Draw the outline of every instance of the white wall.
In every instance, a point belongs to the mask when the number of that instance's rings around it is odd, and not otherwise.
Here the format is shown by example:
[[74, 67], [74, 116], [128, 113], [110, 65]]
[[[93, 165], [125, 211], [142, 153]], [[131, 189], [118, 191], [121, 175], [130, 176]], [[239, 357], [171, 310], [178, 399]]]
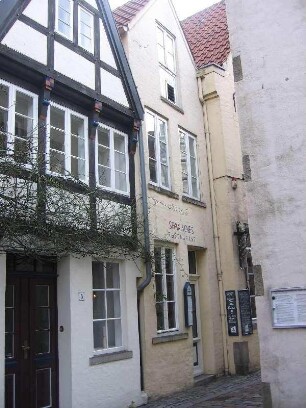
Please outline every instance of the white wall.
[[252, 181], [248, 182], [248, 203], [253, 259], [253, 263], [262, 265], [265, 291], [264, 297], [257, 298], [258, 321], [261, 349], [262, 380], [271, 384], [273, 407], [296, 408], [304, 407], [306, 398], [306, 328], [292, 329], [272, 329], [269, 293], [270, 288], [306, 286], [305, 262], [306, 232], [305, 212], [306, 200], [305, 188], [306, 184], [305, 153], [306, 102], [305, 79], [306, 60], [304, 39], [306, 34], [306, 3], [301, 0], [269, 0], [253, 0], [246, 2], [239, 0], [227, 0], [227, 6], [232, 52], [234, 57], [241, 56], [243, 79], [236, 83], [238, 109], [244, 154], [250, 155]]
[[0, 408], [4, 408], [4, 385], [5, 377], [4, 379], [5, 369], [5, 361], [4, 357], [5, 353], [5, 301], [6, 277], [6, 253], [0, 253], [0, 357], [1, 355], [0, 362]]
[[[124, 341], [126, 349], [133, 351], [133, 357], [129, 359], [101, 364], [94, 366], [89, 366], [89, 358], [93, 356], [92, 300], [92, 261], [90, 257], [80, 258], [75, 258], [71, 256], [59, 262], [58, 297], [58, 326], [64, 325], [64, 332], [59, 334], [60, 406], [67, 408], [86, 408], [90, 407], [109, 408], [125, 408], [133, 401], [138, 404], [142, 402], [140, 386], [140, 371], [137, 312], [136, 278], [139, 272], [133, 262], [121, 262], [121, 286], [125, 300], [122, 305]], [[85, 295], [85, 301], [78, 301], [78, 291], [83, 291]]]

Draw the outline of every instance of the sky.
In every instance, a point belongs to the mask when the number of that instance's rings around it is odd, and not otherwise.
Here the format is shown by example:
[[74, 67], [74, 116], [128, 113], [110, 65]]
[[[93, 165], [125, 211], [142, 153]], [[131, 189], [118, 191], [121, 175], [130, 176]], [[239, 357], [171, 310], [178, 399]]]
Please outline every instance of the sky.
[[[221, 0], [172, 0], [173, 3], [177, 13], [180, 20], [182, 20], [191, 15], [199, 11], [204, 9], [217, 2]], [[127, 2], [129, 0], [109, 0], [110, 5], [112, 9], [113, 9]]]

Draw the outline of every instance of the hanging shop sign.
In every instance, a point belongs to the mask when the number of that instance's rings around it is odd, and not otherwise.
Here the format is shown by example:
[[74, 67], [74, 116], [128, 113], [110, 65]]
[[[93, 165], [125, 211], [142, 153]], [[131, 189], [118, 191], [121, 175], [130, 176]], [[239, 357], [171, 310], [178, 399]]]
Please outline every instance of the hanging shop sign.
[[227, 314], [228, 334], [230, 336], [239, 336], [238, 325], [237, 309], [236, 302], [236, 295], [234, 290], [228, 290], [230, 291], [225, 291], [226, 305]]
[[250, 296], [249, 291], [250, 290], [247, 289], [243, 290], [238, 290], [239, 307], [240, 311], [241, 331], [243, 336], [253, 334], [253, 328], [251, 311]]

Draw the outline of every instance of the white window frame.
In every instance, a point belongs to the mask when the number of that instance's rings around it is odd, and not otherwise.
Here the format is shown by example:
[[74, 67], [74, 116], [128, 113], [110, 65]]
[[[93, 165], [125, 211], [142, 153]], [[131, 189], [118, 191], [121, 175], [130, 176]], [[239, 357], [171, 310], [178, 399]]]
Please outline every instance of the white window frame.
[[[46, 163], [47, 161], [46, 169], [47, 173], [53, 175], [69, 179], [76, 180], [88, 184], [89, 180], [89, 168], [88, 145], [88, 118], [81, 114], [56, 103], [51, 102], [48, 110], [47, 121], [47, 129], [46, 152]], [[64, 123], [65, 127], [64, 131], [65, 143], [65, 172], [68, 172], [70, 174], [65, 175], [55, 172], [50, 171], [50, 121], [51, 107], [54, 107], [64, 112], [65, 114], [65, 121]], [[71, 116], [74, 116], [84, 120], [84, 136], [85, 164], [85, 175], [84, 180], [79, 179], [75, 179], [71, 174], [71, 157], [76, 157], [71, 154]]]
[[[33, 100], [33, 132], [31, 138], [31, 152], [30, 150], [32, 164], [36, 159], [37, 158], [38, 140], [38, 95], [35, 94], [25, 89], [8, 82], [0, 79], [0, 86], [3, 85], [9, 88], [8, 108], [7, 110], [8, 114], [8, 118], [7, 139], [7, 145], [10, 146], [10, 149], [7, 157], [11, 158], [14, 162], [14, 153], [15, 137], [19, 138], [15, 135], [15, 118], [16, 92], [19, 92], [31, 97]], [[33, 165], [28, 163], [21, 163], [25, 168], [29, 168]], [[0, 160], [3, 160], [2, 157]]]
[[[106, 263], [114, 264], [118, 264], [119, 268], [119, 289], [120, 297], [119, 295], [120, 303], [120, 318], [115, 319], [120, 319], [121, 325], [121, 346], [104, 348], [94, 348], [94, 340], [93, 325], [92, 330], [93, 351], [94, 355], [106, 354], [118, 351], [125, 350], [126, 348], [126, 341], [125, 337], [126, 329], [125, 322], [126, 318], [124, 310], [124, 298], [123, 293], [125, 286], [124, 277], [122, 271], [122, 264], [120, 261], [112, 260], [95, 260], [94, 258], [93, 262], [97, 262], [104, 265], [104, 271], [106, 271]], [[112, 319], [107, 319], [107, 304], [106, 307], [106, 314], [105, 319], [94, 319], [92, 311], [92, 322], [97, 321], [105, 321], [107, 327], [107, 321]], [[107, 292], [108, 289], [105, 286], [105, 289], [95, 289], [93, 286], [93, 272], [92, 274], [92, 295], [94, 295], [93, 292], [99, 290]], [[106, 282], [106, 274], [104, 280]], [[105, 296], [105, 304], [107, 302]], [[113, 290], [112, 288], [108, 290]], [[93, 309], [93, 302], [92, 307]]]
[[[146, 116], [150, 115], [154, 117], [154, 124], [155, 146], [155, 153], [156, 159], [155, 157], [157, 167], [156, 170], [156, 177], [157, 181], [155, 182], [150, 179], [150, 183], [168, 190], [171, 190], [170, 166], [169, 148], [168, 125], [167, 119], [166, 120], [150, 110], [145, 111]], [[162, 165], [160, 155], [160, 144], [158, 126], [158, 120], [162, 121], [165, 125], [166, 139], [166, 152], [168, 172], [168, 177], [169, 185], [167, 186], [162, 184], [161, 171], [161, 167]], [[147, 130], [147, 143], [149, 140], [149, 135]], [[149, 151], [149, 146], [148, 149]], [[148, 155], [149, 157], [149, 152]]]
[[[161, 95], [165, 98], [171, 103], [178, 105], [177, 78], [177, 71], [175, 43], [175, 37], [171, 33], [158, 23], [157, 24], [157, 30], [160, 30], [163, 36], [163, 45], [158, 42], [159, 37], [157, 33], [157, 47], [162, 49], [164, 57], [163, 58], [164, 62], [160, 61], [159, 54], [158, 55], [158, 59], [160, 70]], [[173, 70], [171, 65], [168, 61], [168, 54], [166, 44], [166, 38], [170, 39], [173, 45], [173, 53], [171, 54], [173, 58]], [[174, 102], [169, 98], [168, 89], [169, 84], [174, 90]]]
[[[175, 260], [176, 260], [175, 253], [175, 247], [169, 246], [162, 244], [155, 243], [154, 248], [161, 248], [161, 263], [162, 271], [161, 269], [162, 280], [162, 284], [163, 296], [167, 294], [167, 287], [165, 259], [165, 250], [167, 249], [172, 251], [173, 283], [174, 297], [174, 301], [169, 301], [165, 299], [161, 301], [156, 298], [154, 303], [163, 303], [164, 329], [158, 330], [157, 328], [157, 333], [159, 334], [167, 332], [174, 332], [179, 330], [178, 310], [177, 299], [177, 276]], [[175, 321], [175, 328], [169, 328], [168, 313], [168, 303], [173, 302], [175, 305], [174, 309], [175, 317], [174, 315]], [[155, 290], [156, 288], [156, 281], [155, 283]], [[156, 277], [156, 270], [155, 275]], [[157, 297], [157, 291], [156, 294]], [[157, 319], [157, 313], [156, 316]]]
[[69, 25], [71, 29], [70, 32], [70, 36], [65, 35], [65, 34], [60, 31], [58, 26], [59, 16], [59, 0], [56, 0], [55, 19], [55, 30], [57, 33], [71, 41], [73, 41], [73, 1], [71, 0], [69, 0], [70, 8], [70, 25]]
[[[78, 45], [89, 52], [92, 53], [94, 52], [94, 15], [89, 11], [85, 8], [79, 5], [78, 8]], [[82, 35], [80, 31], [81, 23], [81, 14], [80, 12], [81, 10], [89, 15], [90, 15], [91, 19], [91, 43], [91, 47], [89, 48], [84, 47], [86, 46], [81, 45], [81, 39], [80, 41], [81, 35]]]
[[[191, 198], [198, 200], [200, 199], [200, 195], [199, 174], [198, 166], [197, 147], [197, 138], [184, 130], [179, 128], [179, 140], [180, 144], [181, 162], [182, 163], [183, 155], [181, 143], [181, 137], [184, 137], [184, 140], [186, 148], [186, 158], [188, 189], [187, 193], [183, 191], [183, 195], [185, 195]], [[197, 191], [197, 195], [193, 195], [192, 183], [191, 164], [191, 160], [190, 147], [189, 142], [191, 138], [194, 142], [195, 150], [195, 161], [196, 171]], [[183, 168], [182, 167], [182, 191], [184, 187], [183, 182]]]
[[[99, 183], [99, 172], [98, 153], [98, 149], [99, 145], [98, 140], [98, 128], [96, 133], [95, 154], [96, 170], [95, 168], [96, 176], [96, 185], [106, 190], [115, 192], [126, 195], [130, 195], [129, 171], [129, 165], [128, 142], [128, 135], [116, 129], [110, 127], [100, 122], [98, 126], [109, 131], [110, 137], [110, 147], [109, 145], [110, 153], [110, 160], [111, 182], [111, 187], [105, 186]], [[114, 133], [124, 136], [125, 140], [125, 149], [126, 167], [125, 171], [126, 177], [126, 192], [115, 188], [115, 160], [114, 137]]]

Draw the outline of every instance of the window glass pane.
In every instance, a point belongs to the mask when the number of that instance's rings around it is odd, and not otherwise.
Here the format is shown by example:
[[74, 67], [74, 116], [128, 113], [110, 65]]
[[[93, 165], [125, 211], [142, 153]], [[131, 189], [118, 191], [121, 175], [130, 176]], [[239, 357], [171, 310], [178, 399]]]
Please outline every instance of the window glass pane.
[[65, 127], [65, 113], [64, 111], [53, 106], [51, 106], [50, 109], [50, 124], [51, 126], [64, 131]]
[[15, 386], [15, 374], [9, 374], [5, 375], [5, 408], [15, 408], [15, 402], [16, 398], [15, 391], [16, 387]]
[[120, 288], [120, 281], [119, 264], [117, 263], [107, 263], [106, 266], [106, 284], [107, 288]]
[[29, 118], [23, 117], [17, 114], [15, 116], [15, 136], [17, 136], [21, 138], [26, 139], [30, 138], [33, 134], [33, 120]]
[[149, 135], [148, 138], [148, 142], [149, 156], [150, 158], [154, 158], [154, 159], [156, 158], [155, 147], [155, 137], [153, 137]]
[[70, 13], [62, 8], [60, 7], [58, 11], [58, 16], [60, 21], [64, 23], [68, 26], [70, 25]]
[[65, 173], [65, 158], [64, 154], [51, 150], [50, 153], [50, 168], [51, 172], [52, 172], [64, 175]]
[[162, 298], [163, 292], [163, 278], [161, 274], [156, 274], [155, 272], [155, 276], [156, 294], [156, 299], [157, 301], [161, 301], [164, 299]]
[[87, 50], [91, 50], [92, 46], [92, 44], [91, 39], [90, 39], [87, 37], [83, 35], [81, 35], [80, 38], [80, 44], [83, 48]]
[[104, 166], [110, 167], [110, 150], [109, 148], [101, 147], [103, 146], [98, 146], [98, 163]]
[[105, 167], [100, 166], [98, 167], [99, 179], [99, 184], [103, 186], [110, 187], [111, 185], [111, 174], [110, 169]]
[[31, 96], [24, 94], [19, 91], [16, 91], [16, 102], [15, 109], [16, 113], [18, 113], [29, 117], [33, 117], [33, 99]]
[[109, 137], [109, 130], [105, 129], [101, 127], [98, 127], [98, 142], [101, 146], [102, 145], [109, 147], [110, 146]]
[[6, 86], [0, 83], [0, 105], [1, 107], [8, 108], [9, 98], [9, 88]]
[[126, 171], [126, 162], [125, 155], [121, 153], [115, 152], [115, 170], [118, 170], [125, 173]]
[[161, 64], [165, 65], [165, 52], [164, 47], [158, 44], [157, 46], [158, 48], [158, 60]]
[[196, 161], [195, 158], [191, 157], [190, 160], [191, 172], [191, 176], [196, 177], [197, 175], [196, 165]]
[[80, 27], [79, 27], [81, 35], [81, 39], [83, 37], [87, 38], [90, 42], [91, 44], [91, 27], [86, 24], [85, 23], [81, 21], [80, 23]]
[[50, 317], [49, 308], [41, 308], [41, 307], [36, 309], [36, 329], [41, 330], [49, 329], [50, 327]]
[[94, 349], [103, 349], [107, 348], [107, 344], [106, 327], [106, 322], [104, 321], [94, 321], [93, 324], [93, 329], [94, 345]]
[[127, 190], [126, 179], [126, 175], [125, 173], [121, 173], [116, 171], [115, 174], [115, 188], [120, 191], [125, 191]]
[[71, 152], [72, 156], [81, 157], [79, 158], [85, 159], [85, 140], [79, 137], [78, 137], [71, 135]]
[[146, 116], [146, 127], [148, 135], [149, 136], [153, 138], [155, 138], [155, 129], [154, 120], [154, 116], [149, 113], [147, 113]]
[[196, 266], [196, 252], [194, 251], [188, 251], [188, 256], [189, 270], [189, 274], [195, 274], [197, 273]]
[[115, 133], [114, 136], [114, 149], [120, 152], [125, 153], [125, 137], [121, 135]]
[[175, 302], [168, 302], [168, 321], [169, 329], [177, 328], [176, 327], [175, 308]]
[[52, 386], [51, 381], [51, 369], [49, 368], [46, 368], [42, 369], [38, 369], [36, 372], [36, 407], [39, 408], [43, 408], [50, 407], [52, 406], [51, 397], [51, 392]]
[[68, 25], [59, 20], [58, 23], [58, 28], [59, 32], [66, 36], [66, 37], [70, 38], [72, 33], [72, 28]]
[[158, 120], [159, 130], [159, 141], [165, 143], [165, 144], [167, 143], [166, 136], [166, 123], [164, 121]]
[[63, 8], [64, 10], [69, 11], [70, 9], [71, 0], [58, 0], [59, 4], [59, 7]]
[[5, 336], [5, 357], [8, 358], [12, 358], [14, 355], [14, 335], [11, 333], [6, 333]]
[[104, 273], [104, 264], [99, 262], [93, 262], [92, 266], [93, 282], [93, 289], [100, 289], [105, 288]]
[[157, 40], [158, 44], [162, 45], [163, 47], [164, 45], [164, 35], [162, 30], [158, 27], [157, 28]]
[[28, 163], [30, 160], [30, 149], [29, 142], [25, 140], [17, 138], [16, 137], [14, 144], [14, 159], [16, 162], [23, 163]]
[[13, 332], [14, 330], [14, 309], [12, 308], [6, 308], [5, 311], [5, 332]]
[[161, 165], [161, 184], [166, 187], [169, 187], [169, 182], [168, 171], [168, 167], [163, 165]]
[[92, 24], [92, 17], [93, 17], [90, 13], [85, 11], [84, 9], [80, 8], [79, 7], [80, 15], [80, 21], [87, 25], [87, 26], [91, 26]]
[[174, 279], [173, 275], [166, 275], [167, 289], [167, 300], [170, 301], [174, 301]]
[[104, 319], [106, 318], [105, 299], [105, 292], [103, 291], [93, 291], [93, 319]]
[[168, 248], [166, 248], [165, 251], [165, 270], [166, 274], [173, 274], [173, 263], [172, 254], [172, 250]]
[[161, 260], [161, 248], [159, 247], [155, 247], [154, 249], [155, 267], [155, 273], [162, 273]]
[[167, 165], [168, 160], [167, 159], [167, 147], [165, 143], [160, 143], [160, 160], [161, 164]]
[[8, 285], [6, 286], [5, 297], [5, 307], [14, 307], [14, 285]]
[[193, 138], [189, 137], [189, 147], [190, 155], [193, 157], [195, 157], [195, 140]]
[[71, 176], [77, 179], [84, 180], [85, 180], [85, 160], [79, 159], [72, 157], [71, 160]]
[[36, 307], [43, 306], [49, 306], [49, 286], [47, 285], [37, 285], [36, 284], [35, 289]]
[[0, 108], [0, 132], [7, 132], [8, 115], [8, 112]]
[[163, 302], [159, 302], [161, 303], [156, 303], [156, 307], [157, 325], [157, 330], [165, 330], [164, 319], [164, 306]]
[[196, 178], [192, 178], [192, 195], [197, 198], [198, 198], [198, 183]]
[[78, 117], [73, 115], [71, 115], [71, 134], [79, 137], [84, 138], [84, 119]]
[[149, 159], [149, 163], [150, 179], [151, 181], [157, 183], [157, 176], [156, 165], [156, 161], [155, 161], [151, 159]]
[[122, 341], [121, 324], [121, 320], [117, 319], [119, 320], [110, 320], [107, 322], [108, 336], [108, 346], [109, 348], [122, 346]]
[[107, 299], [107, 318], [119, 318], [121, 317], [120, 306], [120, 294], [119, 290], [115, 290], [111, 291], [107, 291], [106, 293]]
[[49, 353], [50, 351], [50, 332], [48, 331], [36, 331], [35, 334], [35, 353], [38, 354]]
[[65, 152], [65, 136], [64, 131], [58, 129], [52, 128], [50, 130], [50, 148], [53, 149], [63, 152]]

